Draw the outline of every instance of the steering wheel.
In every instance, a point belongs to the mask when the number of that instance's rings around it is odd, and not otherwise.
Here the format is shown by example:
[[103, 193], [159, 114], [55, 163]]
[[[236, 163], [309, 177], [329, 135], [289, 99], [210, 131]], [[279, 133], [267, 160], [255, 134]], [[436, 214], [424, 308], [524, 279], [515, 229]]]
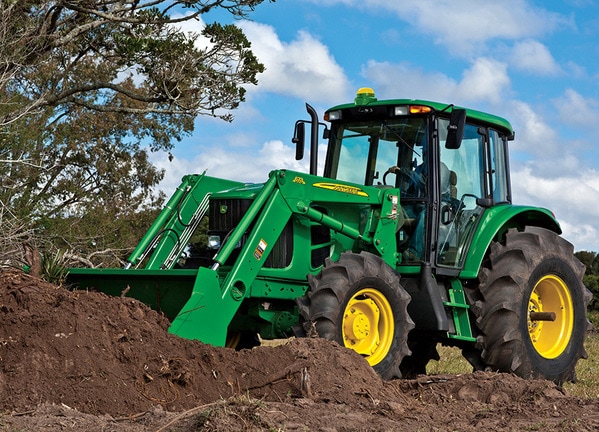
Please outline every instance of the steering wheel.
[[397, 166], [392, 166], [387, 169], [387, 170], [383, 176], [383, 185], [387, 185], [387, 175], [390, 174], [394, 174], [399, 176], [405, 181], [410, 181], [411, 177], [410, 173], [405, 171], [405, 170]]

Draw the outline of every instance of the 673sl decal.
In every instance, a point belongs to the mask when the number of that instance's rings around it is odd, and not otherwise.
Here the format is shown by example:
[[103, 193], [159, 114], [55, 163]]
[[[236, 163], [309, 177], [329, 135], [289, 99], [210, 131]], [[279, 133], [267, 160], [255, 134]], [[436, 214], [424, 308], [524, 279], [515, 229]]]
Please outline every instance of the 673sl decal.
[[369, 195], [361, 189], [357, 187], [340, 184], [325, 182], [319, 182], [312, 185], [315, 187], [349, 194], [356, 195], [366, 197]]

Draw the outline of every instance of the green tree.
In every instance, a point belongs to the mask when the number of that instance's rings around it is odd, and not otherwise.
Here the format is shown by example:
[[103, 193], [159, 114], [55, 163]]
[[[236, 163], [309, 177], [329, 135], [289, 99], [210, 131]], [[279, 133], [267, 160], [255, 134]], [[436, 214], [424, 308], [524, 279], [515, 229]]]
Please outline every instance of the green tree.
[[152, 190], [164, 175], [149, 162], [148, 150], [171, 150], [175, 142], [193, 131], [193, 120], [200, 114], [232, 121], [231, 112], [244, 100], [245, 86], [258, 83], [256, 76], [265, 69], [251, 52], [249, 42], [237, 26], [216, 24], [206, 25], [200, 34], [186, 33], [177, 25], [217, 8], [224, 8], [237, 17], [243, 17], [264, 0], [140, 1], [86, 0], [72, 1], [0, 0], [0, 32], [3, 42], [0, 47], [0, 204], [5, 218], [11, 218], [11, 227], [21, 226], [74, 251], [82, 259], [94, 264], [118, 262], [135, 243], [164, 198]]
[[[256, 74], [264, 70], [251, 51], [249, 43], [239, 28], [232, 25], [208, 24], [200, 34], [186, 34], [176, 24], [192, 20], [215, 8], [225, 8], [237, 17], [241, 17], [264, 0], [209, 0], [169, 1], [155, 0], [139, 1], [89, 0], [81, 1], [1, 0], [0, 34], [3, 42], [0, 47], [0, 85], [3, 109], [0, 125], [8, 124], [26, 114], [47, 106], [55, 107], [77, 105], [101, 112], [109, 111], [159, 115], [164, 114], [208, 114], [230, 119], [230, 113], [216, 113], [221, 109], [234, 109], [243, 100], [245, 91], [242, 84], [256, 84]], [[201, 35], [210, 41], [203, 49], [196, 45]], [[135, 76], [137, 84], [132, 87], [126, 76]], [[122, 94], [122, 98], [106, 98], [113, 93]], [[171, 15], [176, 8], [184, 14]]]
[[588, 289], [590, 290], [593, 295], [593, 297], [588, 306], [589, 310], [599, 310], [599, 275], [585, 275], [583, 278], [583, 282]]
[[579, 251], [574, 254], [586, 267], [585, 274], [589, 275], [591, 274], [595, 274], [596, 267], [597, 253], [595, 252], [583, 251]]
[[583, 282], [593, 295], [593, 298], [588, 306], [589, 310], [599, 310], [599, 256], [597, 252], [579, 251], [574, 254], [586, 267], [585, 275], [583, 278]]

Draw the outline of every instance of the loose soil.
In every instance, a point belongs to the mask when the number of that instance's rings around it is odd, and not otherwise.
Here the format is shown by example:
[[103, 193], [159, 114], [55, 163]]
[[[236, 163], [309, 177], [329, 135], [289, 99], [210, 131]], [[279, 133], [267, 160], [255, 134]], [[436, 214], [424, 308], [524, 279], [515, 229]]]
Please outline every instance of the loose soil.
[[168, 333], [169, 320], [136, 300], [83, 291], [69, 291], [18, 272], [0, 272], [0, 431], [104, 431], [170, 431], [174, 432], [246, 430], [259, 431], [500, 431], [509, 430], [578, 431], [599, 429], [599, 401], [570, 397], [563, 388], [542, 380], [524, 380], [510, 375], [489, 373], [424, 376], [411, 380], [382, 381], [359, 355], [336, 344], [318, 338], [296, 339], [275, 347], [264, 346], [240, 351], [209, 346], [196, 341], [184, 340]]

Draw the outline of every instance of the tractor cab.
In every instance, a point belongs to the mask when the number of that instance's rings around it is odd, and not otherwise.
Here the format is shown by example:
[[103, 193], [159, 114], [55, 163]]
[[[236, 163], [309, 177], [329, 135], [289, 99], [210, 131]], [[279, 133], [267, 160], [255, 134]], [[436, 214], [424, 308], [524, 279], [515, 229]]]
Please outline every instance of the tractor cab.
[[353, 104], [340, 105], [327, 110], [324, 117], [330, 124], [328, 148], [324, 169], [324, 177], [365, 185], [399, 189], [403, 221], [398, 228], [397, 242], [402, 264], [432, 263], [438, 268], [457, 269], [462, 268], [477, 221], [486, 208], [511, 201], [507, 161], [507, 141], [514, 136], [510, 124], [504, 119], [475, 111], [423, 100], [377, 100], [372, 89], [362, 88], [358, 92]]

